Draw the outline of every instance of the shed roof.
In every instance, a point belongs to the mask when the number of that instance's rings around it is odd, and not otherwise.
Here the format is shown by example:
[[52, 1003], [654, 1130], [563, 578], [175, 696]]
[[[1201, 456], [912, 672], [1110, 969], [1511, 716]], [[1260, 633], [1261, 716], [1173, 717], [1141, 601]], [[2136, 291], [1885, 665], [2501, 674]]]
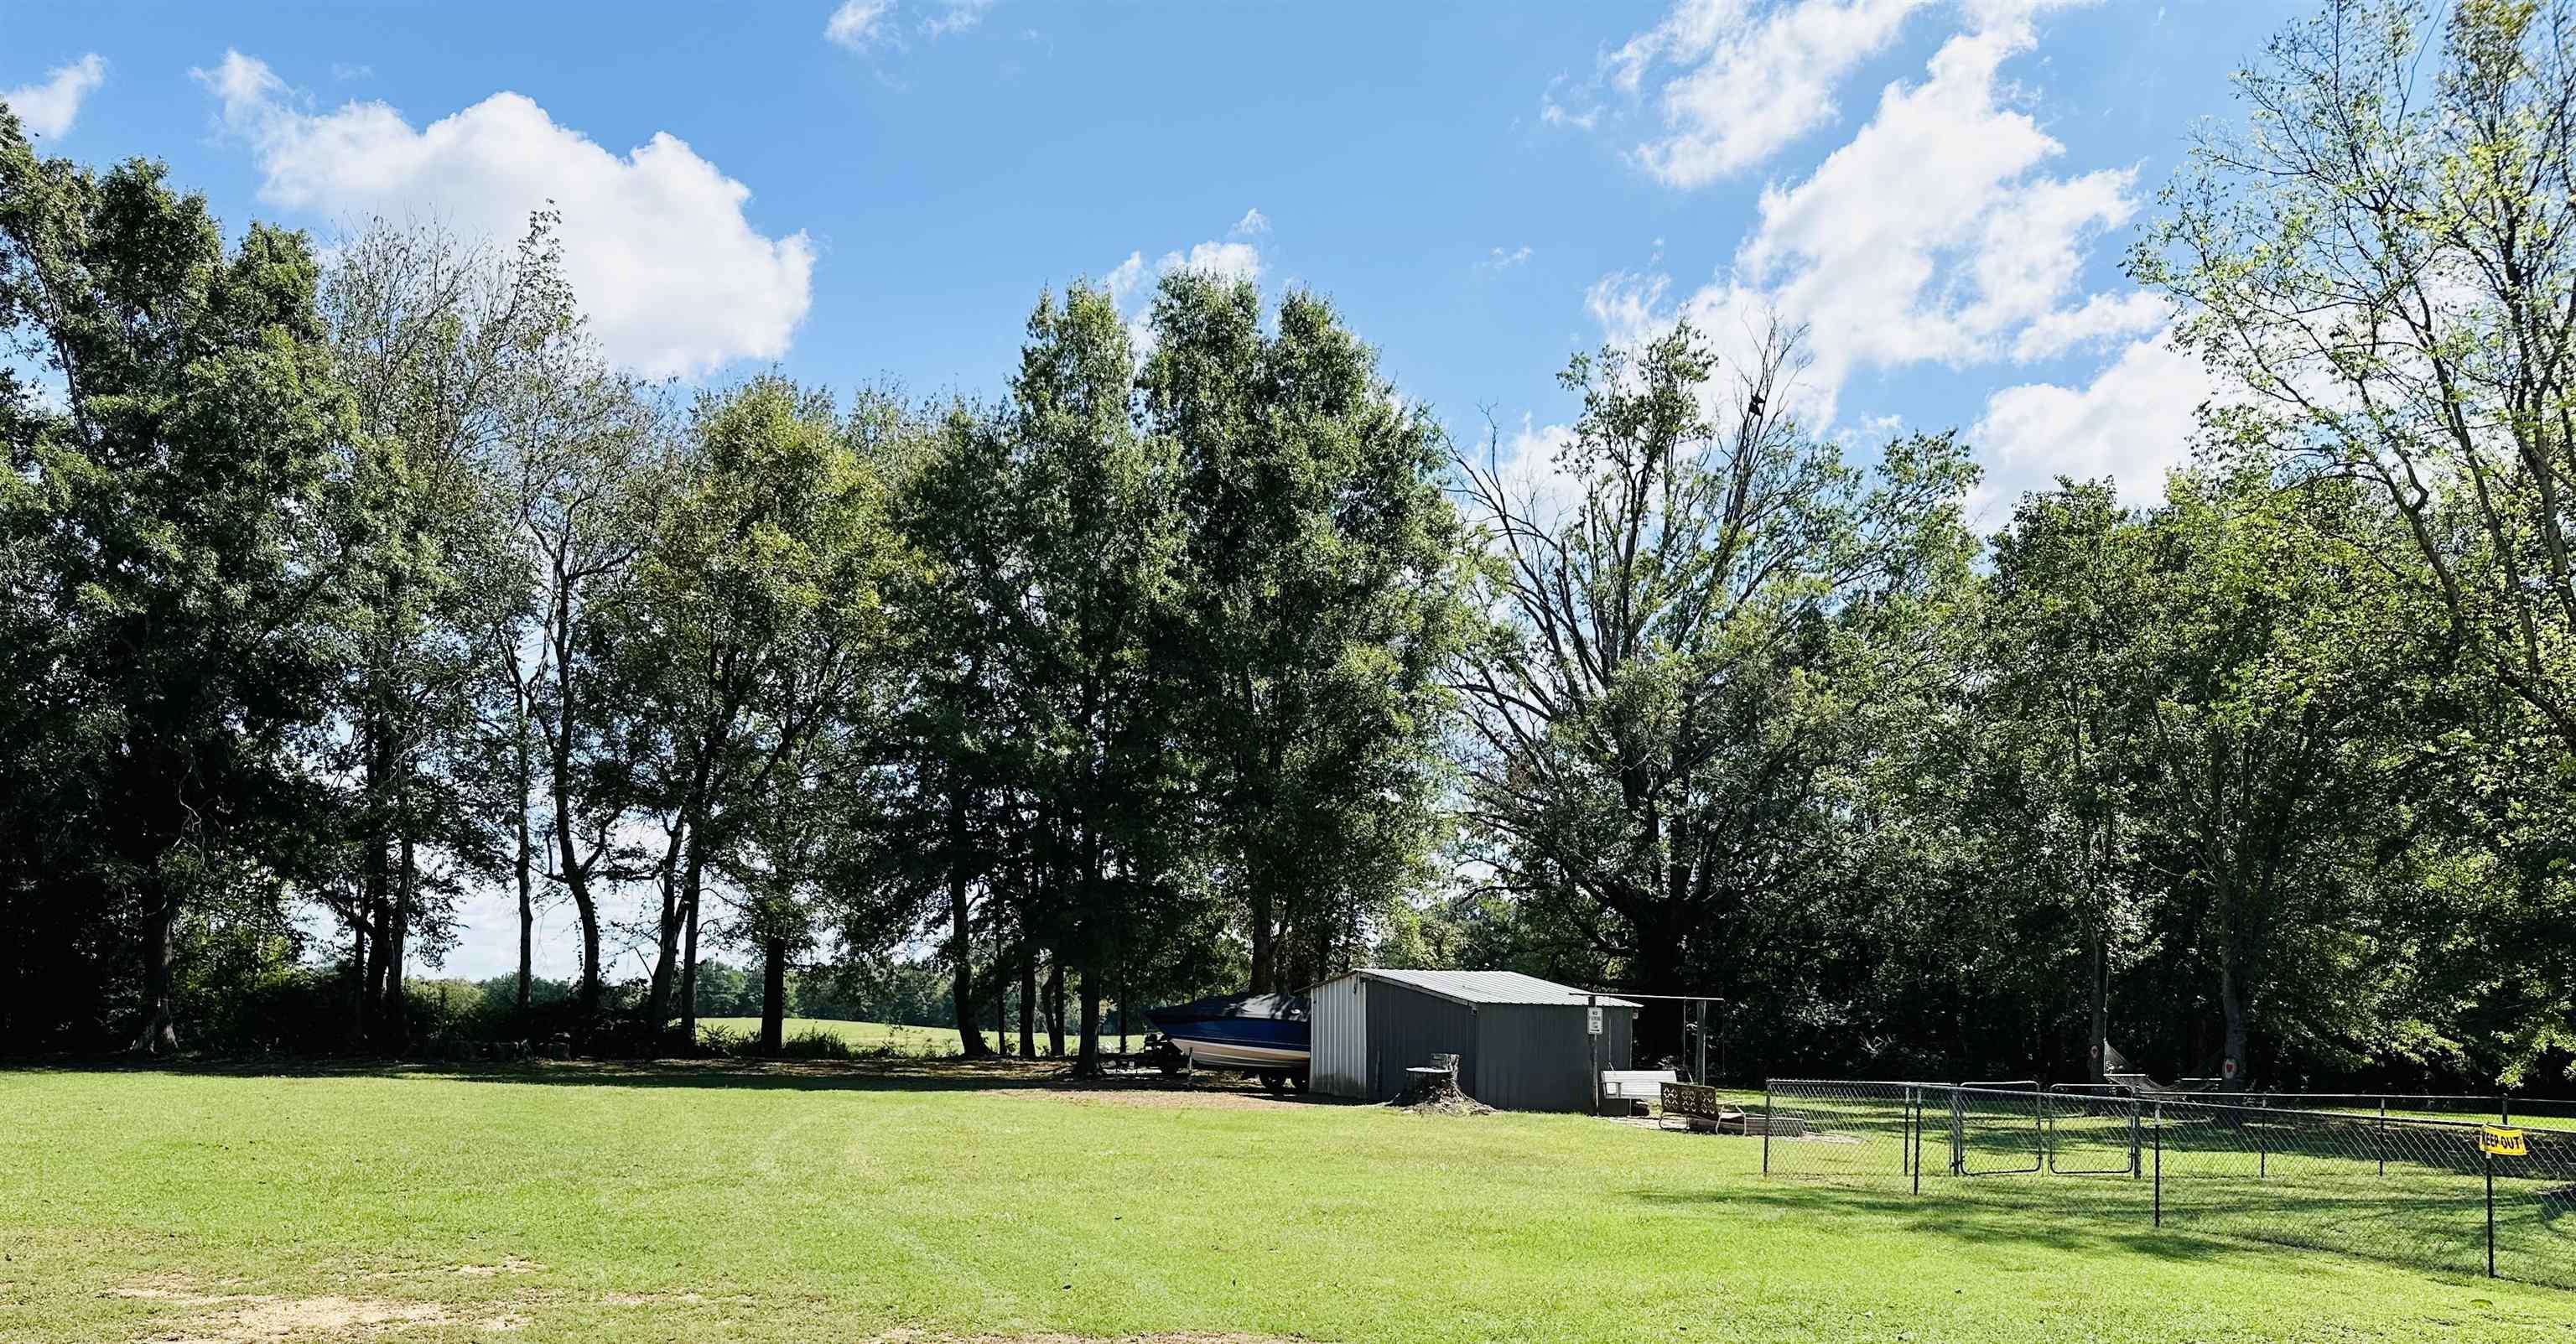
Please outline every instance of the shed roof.
[[1503, 1004], [1561, 1006], [1583, 1006], [1588, 1002], [1599, 1006], [1637, 1008], [1637, 1002], [1588, 992], [1513, 971], [1408, 970], [1363, 968], [1352, 973], [1358, 976], [1402, 984], [1420, 991], [1466, 1004]]

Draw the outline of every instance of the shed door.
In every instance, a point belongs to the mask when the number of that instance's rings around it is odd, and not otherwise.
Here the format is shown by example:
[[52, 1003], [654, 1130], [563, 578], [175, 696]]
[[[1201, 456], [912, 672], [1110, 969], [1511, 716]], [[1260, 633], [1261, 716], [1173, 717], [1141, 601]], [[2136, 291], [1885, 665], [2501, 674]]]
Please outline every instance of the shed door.
[[1311, 1048], [1309, 1085], [1320, 1094], [1348, 1097], [1366, 1097], [1369, 1078], [1366, 986], [1362, 976], [1345, 975], [1317, 986], [1310, 998]]

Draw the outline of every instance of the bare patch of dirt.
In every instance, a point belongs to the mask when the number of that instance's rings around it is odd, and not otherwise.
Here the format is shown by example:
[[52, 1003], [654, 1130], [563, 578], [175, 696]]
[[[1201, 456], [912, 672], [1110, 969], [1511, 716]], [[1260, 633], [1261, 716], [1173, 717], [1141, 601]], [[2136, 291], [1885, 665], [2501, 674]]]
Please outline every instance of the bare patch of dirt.
[[184, 1275], [168, 1274], [134, 1279], [106, 1290], [104, 1295], [142, 1299], [188, 1308], [222, 1308], [144, 1337], [151, 1344], [288, 1344], [293, 1341], [331, 1340], [369, 1337], [447, 1321], [446, 1309], [434, 1303], [404, 1303], [330, 1295], [308, 1298], [287, 1298], [273, 1295], [206, 1292]]
[[974, 1334], [924, 1334], [920, 1331], [896, 1331], [873, 1338], [867, 1344], [1291, 1344], [1290, 1340], [1252, 1334], [1210, 1334], [1206, 1331], [1161, 1331], [1157, 1334]]
[[1230, 1333], [1190, 1332], [1163, 1332], [1107, 1337], [1093, 1337], [1056, 1333], [962, 1336], [898, 1330], [875, 1338], [867, 1344], [1292, 1344], [1283, 1339]]
[[212, 1305], [235, 1299], [222, 1295], [207, 1295], [191, 1278], [178, 1274], [162, 1274], [140, 1277], [104, 1290], [102, 1296], [163, 1301], [192, 1306]]
[[515, 1256], [508, 1256], [497, 1264], [469, 1264], [456, 1266], [450, 1272], [460, 1276], [473, 1277], [489, 1277], [506, 1274], [514, 1275], [538, 1272], [545, 1268], [543, 1264]]
[[376, 1335], [447, 1320], [445, 1308], [429, 1303], [403, 1303], [325, 1296], [304, 1299], [250, 1298], [206, 1321], [193, 1323], [182, 1331], [152, 1337], [156, 1344], [252, 1344]]

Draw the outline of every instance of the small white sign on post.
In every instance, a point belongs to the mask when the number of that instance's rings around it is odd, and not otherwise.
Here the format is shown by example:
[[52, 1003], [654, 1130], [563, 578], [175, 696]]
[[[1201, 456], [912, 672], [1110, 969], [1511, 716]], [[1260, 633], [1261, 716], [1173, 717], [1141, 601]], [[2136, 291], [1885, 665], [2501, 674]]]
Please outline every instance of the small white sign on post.
[[1596, 1036], [1602, 1034], [1603, 1024], [1603, 1010], [1597, 1006], [1587, 1008], [1587, 1030], [1589, 1034]]

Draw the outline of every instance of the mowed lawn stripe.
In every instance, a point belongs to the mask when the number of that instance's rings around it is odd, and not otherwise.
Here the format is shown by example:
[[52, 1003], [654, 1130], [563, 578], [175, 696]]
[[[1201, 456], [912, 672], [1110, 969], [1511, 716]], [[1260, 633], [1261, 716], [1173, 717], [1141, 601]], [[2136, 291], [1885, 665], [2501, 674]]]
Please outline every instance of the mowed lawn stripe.
[[2576, 1294], [2178, 1233], [2056, 1210], [1842, 1191], [1760, 1179], [1758, 1143], [1650, 1131], [1561, 1116], [1415, 1117], [1379, 1108], [1265, 1101], [1247, 1092], [1063, 1091], [1041, 1069], [901, 1069], [856, 1065], [573, 1066], [275, 1077], [149, 1072], [0, 1072], [0, 1100], [23, 1122], [0, 1131], [0, 1222], [0, 1340], [131, 1341], [180, 1330], [210, 1308], [102, 1295], [150, 1275], [178, 1275], [226, 1293], [357, 1296], [524, 1317], [512, 1340], [868, 1339], [900, 1327], [959, 1333], [1214, 1331], [1323, 1340], [2194, 1340], [2511, 1341], [2569, 1338]]

